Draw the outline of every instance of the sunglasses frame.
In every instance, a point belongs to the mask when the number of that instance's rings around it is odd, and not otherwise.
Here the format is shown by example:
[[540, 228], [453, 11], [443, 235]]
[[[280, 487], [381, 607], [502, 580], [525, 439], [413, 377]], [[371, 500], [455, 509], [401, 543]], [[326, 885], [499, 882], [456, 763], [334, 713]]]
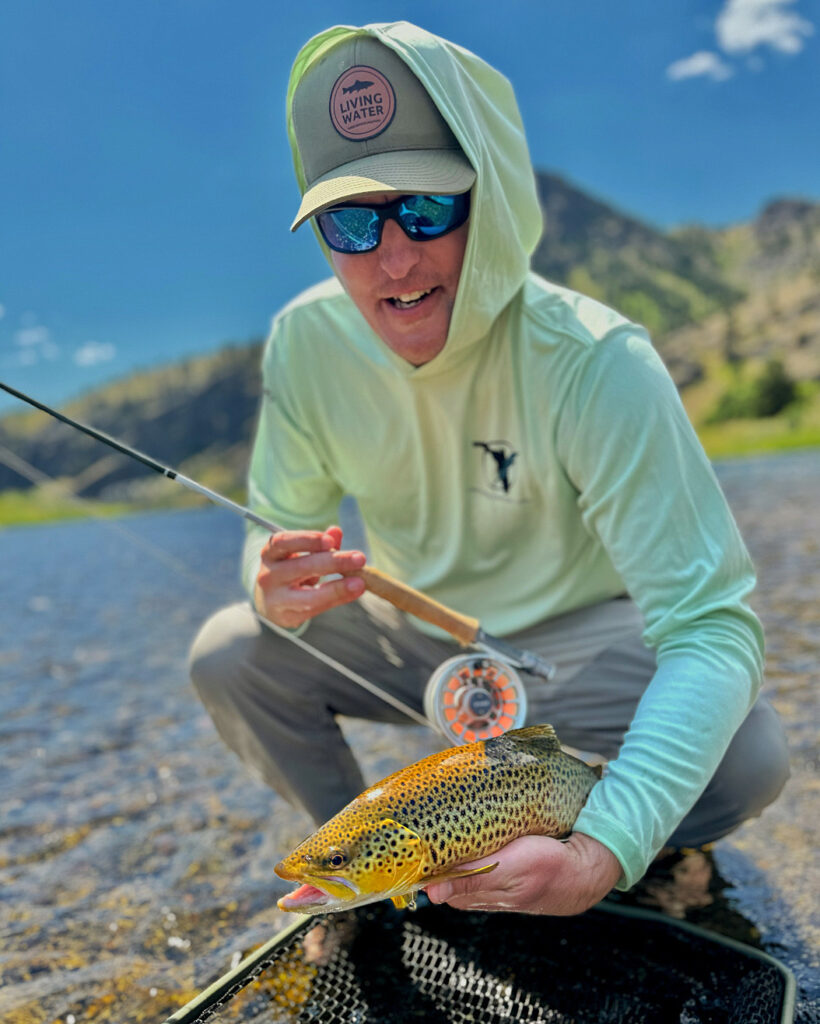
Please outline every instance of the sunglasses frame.
[[[389, 220], [395, 221], [410, 240], [421, 242], [432, 241], [443, 237], [464, 224], [470, 216], [470, 190], [465, 192], [448, 195], [407, 193], [400, 195], [394, 200], [385, 204], [368, 204], [344, 203], [321, 211], [315, 215], [316, 224], [323, 239], [331, 250], [346, 255], [354, 255], [372, 252], [381, 244], [385, 222]], [[445, 198], [456, 198], [465, 200], [463, 216], [457, 216], [454, 222], [436, 235], [419, 237], [411, 234], [401, 222], [399, 211], [402, 204], [412, 198], [434, 199]], [[377, 218], [377, 239], [374, 245], [366, 249], [348, 249], [340, 248], [329, 240], [322, 225], [321, 218], [325, 215], [340, 211], [345, 209], [359, 209], [371, 211]]]

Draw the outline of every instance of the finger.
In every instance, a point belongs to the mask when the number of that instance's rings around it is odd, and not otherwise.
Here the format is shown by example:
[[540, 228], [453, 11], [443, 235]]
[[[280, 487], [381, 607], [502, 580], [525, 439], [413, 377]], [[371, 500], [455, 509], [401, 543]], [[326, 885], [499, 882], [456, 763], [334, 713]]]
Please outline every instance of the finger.
[[472, 905], [477, 899], [493, 901], [496, 897], [500, 898], [503, 894], [494, 886], [490, 886], [480, 877], [476, 877], [439, 883], [431, 886], [425, 890], [431, 902], [437, 904], [446, 902], [456, 906], [456, 901], [463, 901]]
[[325, 535], [331, 538], [332, 544], [332, 548], [337, 550], [341, 547], [341, 543], [343, 535], [343, 530], [338, 526], [334, 525], [327, 528]]
[[342, 579], [329, 581], [311, 589], [289, 589], [287, 595], [278, 605], [278, 609], [291, 615], [301, 616], [301, 621], [346, 603], [356, 600], [365, 590], [364, 581], [358, 577], [347, 577]]
[[511, 909], [502, 903], [494, 904], [474, 901], [465, 897], [460, 899], [455, 898], [448, 902], [448, 906], [454, 909], [459, 909], [471, 911], [492, 912], [499, 912]]
[[336, 574], [345, 575], [361, 569], [366, 561], [364, 553], [359, 551], [340, 552], [328, 551], [315, 554], [293, 556], [281, 561], [266, 564], [260, 571], [262, 585], [268, 590], [277, 587], [292, 586], [299, 583], [304, 584], [308, 580]]
[[454, 890], [452, 882], [443, 882], [426, 887], [424, 890], [431, 903], [436, 904], [446, 903], [453, 895]]
[[478, 874], [468, 875], [460, 878], [432, 884], [424, 888], [432, 903], [446, 902], [457, 896], [469, 896], [473, 899], [478, 892], [487, 899], [500, 894], [503, 887], [503, 866], [501, 874], [497, 870], [501, 862], [500, 851], [487, 857], [460, 865], [459, 870], [493, 867], [493, 870]]
[[271, 535], [262, 550], [262, 559], [269, 562], [287, 559], [292, 555], [307, 552], [319, 552], [331, 550], [334, 546], [335, 536], [322, 531], [308, 531], [283, 531]]

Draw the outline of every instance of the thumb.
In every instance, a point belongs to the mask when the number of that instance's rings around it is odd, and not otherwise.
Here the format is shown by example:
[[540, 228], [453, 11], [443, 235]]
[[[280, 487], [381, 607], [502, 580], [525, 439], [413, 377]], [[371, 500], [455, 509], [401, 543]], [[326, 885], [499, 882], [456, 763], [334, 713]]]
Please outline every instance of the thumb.
[[454, 894], [454, 886], [451, 881], [444, 882], [433, 884], [426, 888], [425, 891], [431, 903], [436, 904], [445, 903]]
[[[436, 904], [445, 902], [455, 896], [469, 895], [488, 891], [496, 888], [494, 873], [499, 864], [499, 859], [497, 855], [464, 866], [468, 869], [472, 868], [475, 873], [459, 878], [445, 880], [431, 884], [425, 888], [425, 892], [432, 903]], [[492, 876], [489, 882], [485, 881], [488, 875]]]
[[338, 550], [340, 548], [343, 535], [342, 529], [338, 526], [334, 525], [327, 528], [324, 532], [325, 536], [330, 538], [332, 545], [332, 549]]

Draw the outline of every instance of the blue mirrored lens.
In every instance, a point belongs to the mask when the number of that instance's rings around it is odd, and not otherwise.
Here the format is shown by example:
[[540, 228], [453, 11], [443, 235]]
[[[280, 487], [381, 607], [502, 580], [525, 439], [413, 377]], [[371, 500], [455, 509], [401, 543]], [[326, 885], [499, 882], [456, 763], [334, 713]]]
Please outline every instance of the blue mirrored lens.
[[324, 211], [316, 215], [317, 223], [326, 242], [334, 250], [345, 253], [367, 252], [379, 246], [384, 221], [395, 219], [408, 237], [414, 240], [426, 240], [439, 237], [464, 223], [469, 213], [469, 192], [464, 194], [443, 196], [413, 195], [402, 197], [391, 203], [375, 207], [349, 205]]
[[360, 207], [348, 207], [329, 211], [318, 215], [317, 219], [325, 239], [332, 248], [345, 252], [356, 252], [367, 251], [375, 247], [380, 239], [380, 218], [372, 208]]
[[398, 214], [399, 223], [410, 237], [432, 238], [442, 234], [453, 226], [457, 209], [456, 200], [464, 198], [460, 196], [410, 196], [404, 200]]

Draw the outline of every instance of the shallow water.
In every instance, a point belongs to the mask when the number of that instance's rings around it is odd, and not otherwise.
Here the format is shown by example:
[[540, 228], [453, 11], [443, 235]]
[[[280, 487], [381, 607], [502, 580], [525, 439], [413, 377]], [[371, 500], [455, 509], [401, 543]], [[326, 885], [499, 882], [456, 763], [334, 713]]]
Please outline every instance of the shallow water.
[[[0, 794], [0, 877], [2, 908], [0, 1019], [11, 1024], [160, 1021], [227, 968], [237, 954], [270, 937], [285, 921], [274, 902], [284, 886], [272, 872], [278, 857], [309, 831], [309, 822], [256, 782], [221, 744], [188, 684], [185, 663], [189, 643], [207, 613], [241, 594], [236, 573], [242, 526], [229, 512], [208, 509], [131, 517], [116, 525], [93, 521], [0, 531], [0, 753], [4, 770]], [[741, 918], [760, 934], [762, 945], [793, 967], [801, 987], [798, 1021], [820, 1017], [820, 983], [817, 979], [819, 926], [811, 904], [820, 889], [816, 685], [820, 635], [820, 451], [719, 465], [718, 472], [759, 570], [760, 584], [753, 601], [767, 629], [767, 690], [788, 726], [793, 775], [778, 803], [717, 846], [717, 864], [732, 886], [721, 895], [721, 907], [734, 924]], [[372, 780], [437, 748], [426, 731], [351, 722], [348, 728]]]

